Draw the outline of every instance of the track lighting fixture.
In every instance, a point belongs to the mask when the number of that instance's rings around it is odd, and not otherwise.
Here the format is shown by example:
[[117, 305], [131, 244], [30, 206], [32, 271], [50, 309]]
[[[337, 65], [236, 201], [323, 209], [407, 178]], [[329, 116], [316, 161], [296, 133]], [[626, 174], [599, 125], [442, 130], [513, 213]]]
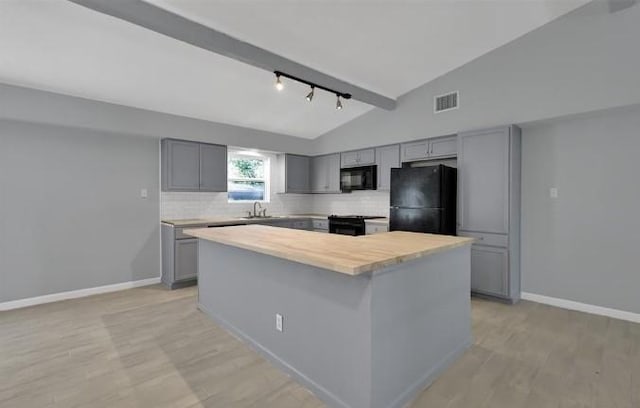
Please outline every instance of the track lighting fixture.
[[306, 80], [285, 73], [280, 71], [274, 71], [276, 78], [275, 88], [279, 91], [283, 90], [284, 86], [281, 80], [281, 77], [285, 77], [290, 79], [307, 85], [311, 88], [309, 93], [307, 94], [306, 99], [309, 103], [313, 100], [316, 87], [330, 93], [335, 94], [337, 98], [336, 107], [337, 110], [341, 110], [343, 107], [342, 103], [341, 98], [346, 99], [350, 99], [352, 94], [340, 92], [321, 85], [316, 84]]
[[281, 80], [280, 75], [281, 74], [276, 73], [276, 80], [275, 87], [278, 91], [282, 91], [284, 87], [284, 86]]

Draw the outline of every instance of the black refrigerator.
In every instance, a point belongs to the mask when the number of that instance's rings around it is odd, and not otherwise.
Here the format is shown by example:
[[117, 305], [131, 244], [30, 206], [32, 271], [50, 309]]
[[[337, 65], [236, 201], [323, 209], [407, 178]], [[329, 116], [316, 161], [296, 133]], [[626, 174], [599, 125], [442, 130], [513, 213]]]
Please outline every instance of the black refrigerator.
[[456, 235], [456, 216], [457, 176], [455, 168], [442, 165], [435, 166], [392, 168], [391, 173], [390, 202], [390, 231], [407, 231], [451, 235]]

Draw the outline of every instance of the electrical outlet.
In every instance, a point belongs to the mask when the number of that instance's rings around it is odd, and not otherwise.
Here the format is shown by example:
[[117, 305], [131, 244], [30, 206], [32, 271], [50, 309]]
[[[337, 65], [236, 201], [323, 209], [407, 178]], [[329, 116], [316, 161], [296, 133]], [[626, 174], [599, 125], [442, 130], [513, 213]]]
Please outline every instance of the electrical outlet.
[[140, 192], [140, 197], [144, 199], [148, 198], [148, 193], [147, 189], [141, 189]]
[[549, 191], [550, 198], [558, 198], [558, 189], [555, 187], [551, 187]]
[[276, 314], [276, 330], [280, 332], [284, 331], [283, 330], [283, 316], [280, 314]]

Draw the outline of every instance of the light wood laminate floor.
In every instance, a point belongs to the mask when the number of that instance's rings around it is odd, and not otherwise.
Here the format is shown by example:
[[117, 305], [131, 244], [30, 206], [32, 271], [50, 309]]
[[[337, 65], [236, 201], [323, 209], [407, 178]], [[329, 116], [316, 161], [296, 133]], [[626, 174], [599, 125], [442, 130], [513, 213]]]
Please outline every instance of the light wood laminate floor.
[[[306, 390], [208, 319], [195, 306], [195, 288], [168, 291], [158, 285], [0, 313], [0, 408], [93, 407], [226, 407], [323, 407], [322, 403]], [[526, 302], [513, 306], [475, 299], [472, 303], [475, 344], [429, 388], [423, 391], [411, 406], [417, 408], [490, 407], [494, 408], [555, 407], [640, 408], [640, 325]]]

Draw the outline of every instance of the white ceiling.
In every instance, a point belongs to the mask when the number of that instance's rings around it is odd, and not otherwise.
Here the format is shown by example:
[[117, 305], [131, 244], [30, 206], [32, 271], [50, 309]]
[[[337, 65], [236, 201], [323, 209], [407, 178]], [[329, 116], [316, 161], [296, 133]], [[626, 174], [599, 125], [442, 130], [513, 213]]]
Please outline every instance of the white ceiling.
[[[307, 138], [314, 138], [359, 116], [372, 108], [356, 101], [347, 101], [343, 110], [335, 111], [335, 97], [318, 90], [312, 104], [305, 101], [307, 87], [287, 82], [284, 92], [275, 92], [271, 73], [211, 53], [63, 0], [0, 0], [0, 82], [20, 85], [103, 101]], [[516, 38], [587, 2], [582, 0], [458, 0], [406, 1], [401, 0], [301, 1], [254, 0], [148, 0], [153, 3], [218, 30], [352, 83], [395, 98]]]

